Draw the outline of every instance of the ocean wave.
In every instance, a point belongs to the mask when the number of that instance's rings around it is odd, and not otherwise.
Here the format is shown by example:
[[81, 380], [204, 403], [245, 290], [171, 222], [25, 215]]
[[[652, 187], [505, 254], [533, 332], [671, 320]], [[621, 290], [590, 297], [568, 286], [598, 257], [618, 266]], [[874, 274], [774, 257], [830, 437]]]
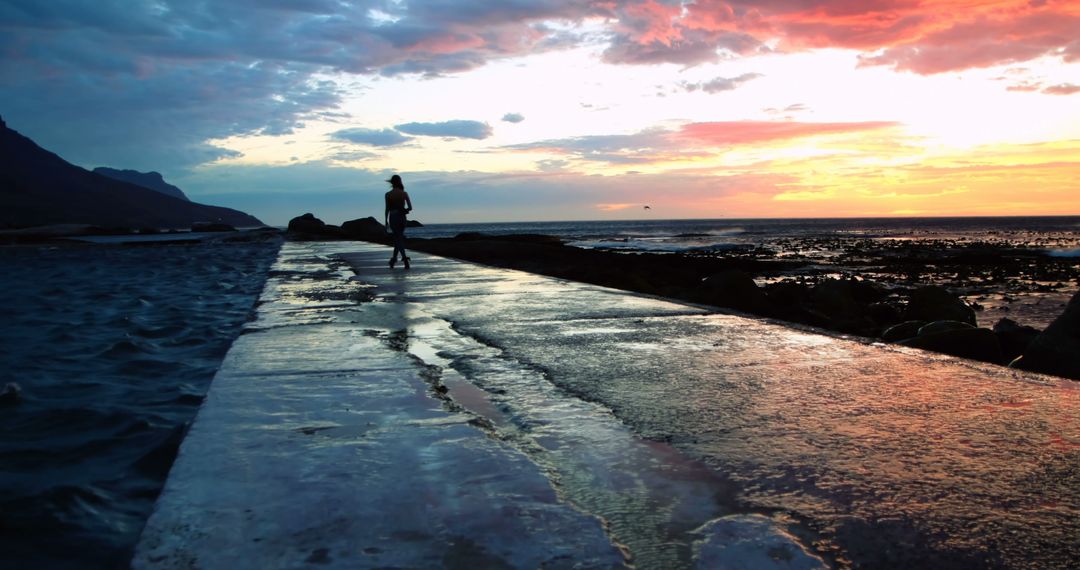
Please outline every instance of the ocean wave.
[[671, 237], [678, 238], [699, 238], [722, 237], [736, 236], [746, 233], [745, 229], [741, 227], [734, 227], [730, 228], [720, 229], [702, 232], [697, 232], [679, 233]]
[[155, 352], [157, 348], [152, 343], [144, 342], [135, 342], [131, 340], [122, 340], [114, 343], [104, 350], [97, 356], [102, 357], [116, 359], [124, 359], [146, 353]]
[[725, 241], [705, 240], [696, 238], [675, 240], [668, 239], [585, 240], [571, 242], [567, 245], [588, 249], [598, 249], [615, 251], [661, 253], [685, 253], [697, 251], [726, 251], [746, 248], [753, 246]]
[[0, 344], [6, 352], [0, 383], [17, 382], [24, 392], [18, 403], [5, 408], [0, 416], [0, 464], [4, 466], [5, 491], [0, 500], [0, 550], [12, 567], [126, 567], [138, 536], [167, 473], [187, 422], [192, 419], [224, 354], [246, 320], [276, 255], [277, 244], [195, 244], [133, 247], [107, 245], [0, 249], [1, 279], [0, 313], [6, 322], [0, 329]]

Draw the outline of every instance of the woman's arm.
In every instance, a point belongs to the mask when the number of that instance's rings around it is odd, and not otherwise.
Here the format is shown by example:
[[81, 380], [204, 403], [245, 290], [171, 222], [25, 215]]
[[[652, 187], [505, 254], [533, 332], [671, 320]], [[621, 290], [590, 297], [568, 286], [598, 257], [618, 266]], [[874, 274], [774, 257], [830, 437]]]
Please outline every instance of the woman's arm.
[[405, 203], [406, 205], [405, 212], [408, 213], [412, 211], [412, 207], [411, 200], [407, 192], [405, 192]]

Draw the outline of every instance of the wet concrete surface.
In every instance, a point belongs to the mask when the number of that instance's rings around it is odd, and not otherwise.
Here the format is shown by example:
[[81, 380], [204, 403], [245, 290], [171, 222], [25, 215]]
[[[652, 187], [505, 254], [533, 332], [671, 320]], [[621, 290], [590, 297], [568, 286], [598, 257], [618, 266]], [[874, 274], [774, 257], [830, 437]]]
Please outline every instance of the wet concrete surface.
[[1080, 557], [1080, 426], [1076, 383], [903, 348], [873, 344], [613, 290], [416, 254], [410, 271], [388, 269], [386, 247], [357, 243], [289, 243], [283, 249], [254, 321], [227, 356], [142, 537], [136, 567], [292, 567], [318, 564], [342, 567], [680, 567], [1068, 567]]

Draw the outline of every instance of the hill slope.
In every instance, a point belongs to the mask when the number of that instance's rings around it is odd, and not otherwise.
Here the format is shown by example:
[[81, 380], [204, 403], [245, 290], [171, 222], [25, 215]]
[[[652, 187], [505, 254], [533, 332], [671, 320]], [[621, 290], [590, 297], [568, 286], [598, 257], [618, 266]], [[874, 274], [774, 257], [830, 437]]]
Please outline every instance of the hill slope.
[[157, 172], [148, 172], [144, 173], [133, 170], [122, 170], [105, 167], [96, 167], [93, 172], [113, 179], [131, 183], [183, 200], [189, 201], [186, 195], [177, 187], [164, 181], [162, 175]]
[[0, 118], [0, 227], [17, 228], [53, 224], [90, 224], [100, 226], [138, 228], [189, 228], [193, 222], [220, 222], [240, 227], [263, 226], [257, 218], [233, 209], [204, 205], [173, 197], [133, 184], [106, 177], [71, 164], [55, 154], [40, 147], [30, 139], [11, 129]]

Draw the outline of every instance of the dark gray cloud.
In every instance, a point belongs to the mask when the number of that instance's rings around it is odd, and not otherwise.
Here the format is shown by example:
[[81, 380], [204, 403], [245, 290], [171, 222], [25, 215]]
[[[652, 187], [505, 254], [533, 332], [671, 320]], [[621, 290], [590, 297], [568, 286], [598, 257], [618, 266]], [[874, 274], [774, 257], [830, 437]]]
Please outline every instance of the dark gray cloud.
[[746, 73], [733, 78], [718, 77], [708, 81], [692, 83], [686, 82], [681, 84], [682, 88], [689, 92], [693, 92], [699, 90], [710, 94], [734, 90], [744, 83], [763, 76], [757, 73]]
[[348, 150], [340, 150], [333, 152], [327, 156], [327, 160], [342, 162], [355, 162], [382, 157], [379, 154], [372, 152], [360, 150], [350, 149]]
[[522, 114], [518, 113], [506, 113], [501, 120], [505, 122], [516, 123], [522, 122], [525, 118]]
[[529, 143], [503, 146], [502, 150], [513, 151], [544, 151], [562, 154], [576, 159], [615, 164], [638, 164], [652, 162], [669, 155], [673, 151], [670, 136], [672, 132], [664, 129], [648, 129], [637, 133], [621, 135], [596, 135], [546, 140]]
[[536, 162], [536, 167], [538, 171], [545, 172], [561, 172], [566, 170], [570, 165], [569, 161], [558, 159], [544, 159]]
[[786, 106], [782, 109], [776, 108], [766, 108], [762, 111], [775, 117], [783, 116], [789, 119], [794, 118], [794, 114], [807, 112], [811, 109], [806, 105], [801, 103], [797, 103]]
[[396, 125], [395, 129], [401, 132], [414, 135], [454, 138], [464, 138], [481, 140], [490, 137], [493, 133], [492, 128], [486, 123], [470, 120], [452, 120], [443, 122], [427, 123], [415, 122]]
[[395, 146], [403, 144], [412, 140], [412, 137], [406, 137], [396, 130], [389, 129], [348, 128], [330, 133], [331, 138], [346, 141], [353, 143], [381, 147]]
[[714, 33], [690, 31], [684, 34], [686, 38], [677, 42], [664, 42], [659, 40], [643, 43], [636, 38], [619, 35], [614, 35], [610, 46], [603, 54], [603, 60], [608, 63], [638, 65], [672, 63], [690, 66], [719, 61], [722, 52], [744, 55], [763, 49], [763, 45], [750, 35], [732, 32], [718, 32]]

